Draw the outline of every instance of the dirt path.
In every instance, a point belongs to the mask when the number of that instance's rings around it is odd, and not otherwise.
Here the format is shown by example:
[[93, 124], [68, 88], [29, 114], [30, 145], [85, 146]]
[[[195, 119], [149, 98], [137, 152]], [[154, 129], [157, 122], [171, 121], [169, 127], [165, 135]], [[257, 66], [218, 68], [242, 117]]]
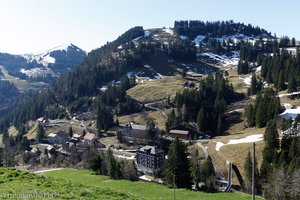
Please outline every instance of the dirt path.
[[36, 174], [43, 173], [51, 171], [55, 171], [65, 169], [63, 168], [54, 168], [50, 169], [46, 169], [33, 172]]
[[[216, 174], [220, 179], [224, 180], [225, 178], [224, 174], [222, 172], [218, 166], [217, 165], [215, 161], [213, 160], [216, 159], [212, 157], [212, 156], [210, 156], [212, 161], [213, 167], [214, 165], [214, 169], [216, 173]], [[203, 151], [206, 157], [206, 159], [209, 155], [209, 153], [207, 149], [199, 142], [197, 142], [197, 144]]]

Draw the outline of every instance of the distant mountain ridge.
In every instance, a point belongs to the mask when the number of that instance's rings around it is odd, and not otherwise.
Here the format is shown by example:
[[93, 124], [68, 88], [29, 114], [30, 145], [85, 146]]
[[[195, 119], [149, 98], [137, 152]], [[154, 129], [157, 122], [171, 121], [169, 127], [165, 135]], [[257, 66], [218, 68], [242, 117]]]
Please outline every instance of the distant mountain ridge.
[[86, 52], [81, 49], [73, 44], [71, 42], [70, 44], [58, 46], [53, 48], [49, 50], [33, 53], [18, 55], [13, 55], [5, 53], [0, 53], [0, 64], [7, 70], [10, 75], [17, 77], [21, 79], [36, 79], [47, 82], [50, 79], [57, 77], [61, 74], [65, 74], [71, 69], [80, 64], [86, 56]]

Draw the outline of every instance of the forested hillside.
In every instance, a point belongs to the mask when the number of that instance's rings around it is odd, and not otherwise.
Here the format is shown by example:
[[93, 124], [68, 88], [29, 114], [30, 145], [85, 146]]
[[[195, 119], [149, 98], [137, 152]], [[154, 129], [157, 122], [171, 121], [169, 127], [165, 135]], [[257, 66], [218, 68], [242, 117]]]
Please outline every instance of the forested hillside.
[[[4, 111], [9, 111], [0, 119], [0, 129], [6, 142], [10, 141], [12, 147], [23, 150], [27, 148], [29, 143], [25, 135], [30, 130], [29, 121], [44, 117], [51, 120], [64, 119], [73, 123], [79, 122], [83, 133], [88, 129], [83, 122], [88, 121], [91, 127], [95, 123], [94, 133], [99, 136], [108, 135], [108, 129], [119, 127], [119, 119], [123, 116], [123, 123], [127, 124], [134, 119], [145, 120], [147, 144], [155, 143], [162, 145], [161, 141], [168, 137], [169, 130], [183, 126], [202, 135], [207, 141], [198, 145], [198, 149], [208, 149], [225, 162], [228, 157], [238, 163], [240, 168], [240, 155], [233, 155], [234, 148], [228, 149], [222, 146], [251, 142], [245, 139], [254, 137], [259, 144], [261, 157], [258, 159], [256, 193], [272, 199], [274, 195], [271, 191], [279, 177], [289, 176], [290, 180], [284, 182], [285, 186], [296, 184], [300, 166], [298, 156], [299, 134], [279, 135], [279, 131], [285, 131], [291, 128], [297, 129], [300, 118], [286, 119], [279, 115], [288, 109], [286, 102], [298, 105], [298, 96], [294, 97], [283, 102], [280, 93], [298, 91], [300, 84], [300, 54], [295, 40], [287, 37], [278, 38], [262, 28], [231, 21], [212, 22], [192, 21], [176, 21], [173, 28], [156, 28], [144, 30], [140, 25], [128, 30], [114, 41], [90, 52], [79, 65], [57, 79], [48, 87], [38, 91], [30, 91], [23, 94], [14, 105], [4, 107]], [[243, 171], [247, 185], [241, 184], [239, 189], [248, 192], [251, 179], [251, 154]], [[7, 81], [0, 81], [0, 88], [4, 95], [11, 97], [19, 94], [16, 88]], [[192, 154], [192, 169], [194, 182], [199, 183], [201, 171], [198, 158]], [[288, 191], [282, 188], [281, 195], [282, 199], [297, 199], [296, 191], [291, 187]], [[165, 125], [160, 132], [162, 137], [154, 137], [149, 140], [149, 135], [156, 131], [154, 121], [160, 119], [159, 123]], [[175, 83], [163, 88], [156, 79], [163, 79], [167, 76], [172, 76]], [[217, 175], [213, 172], [213, 176], [205, 180], [208, 189], [213, 189]], [[118, 140], [118, 145], [127, 145], [119, 131], [115, 136]], [[219, 160], [211, 161], [209, 155], [204, 155], [212, 170]], [[8, 131], [12, 127], [16, 128], [17, 136], [9, 137]], [[237, 147], [238, 154], [244, 155], [246, 151], [244, 145]], [[60, 52], [53, 51], [49, 56], [63, 57]], [[168, 173], [168, 185], [172, 183], [172, 174]], [[45, 134], [40, 125], [36, 127], [39, 133]], [[61, 72], [59, 67], [55, 67], [50, 64], [48, 67]], [[4, 102], [9, 103], [10, 99], [5, 99], [0, 95]], [[61, 60], [57, 59], [57, 65], [63, 65]], [[256, 130], [265, 133], [253, 135]], [[70, 61], [79, 61], [72, 56]], [[74, 134], [71, 125], [69, 133]], [[10, 58], [5, 65], [10, 65]], [[220, 153], [221, 146], [225, 152]], [[131, 139], [128, 146], [133, 145]]]
[[[109, 43], [98, 49], [91, 51], [81, 64], [68, 74], [60, 77], [47, 89], [29, 96], [36, 96], [35, 105], [30, 103], [32, 98], [25, 94], [18, 107], [2, 123], [1, 127], [6, 127], [10, 118], [18, 128], [28, 120], [33, 119], [51, 112], [57, 113], [55, 110], [59, 104], [73, 112], [89, 108], [96, 109], [91, 98], [100, 95], [99, 89], [110, 84], [114, 87], [112, 82], [120, 80], [123, 76], [133, 72], [134, 76], [141, 73], [146, 75], [150, 73], [150, 76], [157, 76], [155, 73], [161, 74], [179, 73], [186, 70], [183, 65], [178, 69], [182, 62], [198, 62], [199, 68], [208, 67], [197, 59], [198, 52], [204, 51], [193, 43], [178, 36], [185, 35], [192, 39], [200, 34], [206, 35], [207, 37], [201, 46], [206, 46], [206, 50], [215, 50], [216, 45], [221, 48], [219, 52], [238, 49], [240, 43], [234, 42], [234, 49], [231, 49], [229, 44], [233, 41], [223, 39], [223, 44], [216, 38], [228, 35], [241, 34], [248, 35], [254, 38], [259, 36], [262, 38], [271, 35], [264, 30], [259, 28], [230, 21], [220, 22], [182, 21], [179, 21], [174, 23], [174, 33], [164, 29], [156, 34], [157, 30], [146, 31], [141, 27], [134, 27], [126, 32], [114, 41]], [[105, 104], [108, 106], [112, 105], [119, 106], [127, 104], [127, 114], [135, 106], [131, 105], [130, 100], [125, 100], [121, 98], [120, 102]], [[164, 66], [149, 66], [147, 72], [144, 66], [149, 63], [166, 65]], [[218, 111], [214, 118], [222, 118]], [[215, 38], [216, 42], [211, 42], [209, 38]], [[221, 103], [223, 97], [218, 96]], [[196, 119], [196, 116], [191, 116], [191, 119]], [[212, 70], [211, 73], [216, 70], [209, 66]], [[240, 42], [246, 38], [240, 38]], [[155, 61], [160, 60], [158, 64], [153, 61]], [[124, 107], [117, 110], [124, 110]], [[182, 102], [177, 105], [181, 106]], [[56, 54], [55, 50], [52, 54]]]

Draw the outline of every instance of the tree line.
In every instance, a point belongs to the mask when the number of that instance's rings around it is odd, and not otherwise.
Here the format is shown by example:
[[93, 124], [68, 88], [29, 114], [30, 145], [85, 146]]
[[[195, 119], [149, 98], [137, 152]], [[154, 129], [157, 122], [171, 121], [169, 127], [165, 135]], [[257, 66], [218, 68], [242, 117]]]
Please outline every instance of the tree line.
[[209, 132], [213, 135], [220, 135], [222, 132], [222, 125], [224, 118], [225, 107], [227, 103], [231, 102], [233, 93], [232, 89], [221, 73], [216, 73], [214, 77], [210, 75], [205, 79], [200, 81], [198, 89], [186, 89], [181, 93], [177, 93], [175, 99], [175, 103], [178, 111], [172, 110], [168, 117], [166, 124], [166, 129], [169, 130], [183, 123], [196, 122], [196, 127], [198, 131]]
[[267, 31], [258, 27], [255, 27], [250, 24], [247, 25], [243, 23], [238, 23], [231, 21], [233, 20], [228, 21], [204, 22], [205, 21], [195, 20], [191, 20], [189, 21], [175, 21], [174, 24], [174, 29], [177, 34], [187, 36], [191, 38], [195, 38], [198, 35], [210, 35], [210, 37], [221, 37], [224, 35], [232, 35], [238, 33], [244, 34], [247, 35], [253, 35], [254, 37], [263, 34], [271, 35]]

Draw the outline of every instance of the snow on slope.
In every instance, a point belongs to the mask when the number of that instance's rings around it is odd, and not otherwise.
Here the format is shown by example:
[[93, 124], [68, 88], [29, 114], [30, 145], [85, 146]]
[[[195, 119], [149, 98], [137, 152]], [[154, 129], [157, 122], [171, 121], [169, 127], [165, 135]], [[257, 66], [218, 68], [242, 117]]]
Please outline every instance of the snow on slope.
[[214, 54], [210, 52], [202, 53], [198, 53], [197, 56], [207, 57], [213, 60], [215, 60], [218, 65], [225, 66], [225, 67], [231, 65], [238, 65], [239, 59], [239, 51], [232, 51], [232, 55], [231, 56], [221, 55]]
[[216, 151], [219, 151], [222, 146], [235, 144], [250, 143], [261, 141], [263, 140], [263, 134], [254, 134], [256, 135], [251, 135], [244, 138], [237, 139], [233, 139], [229, 140], [230, 141], [226, 144], [225, 144], [221, 142], [217, 142], [216, 145]]
[[257, 73], [261, 72], [261, 66], [260, 66], [256, 68], [255, 71]]
[[195, 37], [193, 41], [194, 44], [195, 42], [195, 46], [198, 47], [200, 46], [200, 42], [201, 44], [202, 42], [205, 38], [207, 36], [201, 35], [199, 35]]
[[151, 32], [147, 30], [144, 31], [144, 36], [140, 36], [132, 40], [134, 42], [136, 42], [140, 39], [144, 37], [149, 37], [151, 34]]
[[165, 28], [161, 30], [163, 30], [163, 31], [170, 34], [170, 35], [174, 35], [174, 31], [172, 29], [168, 28]]
[[286, 110], [282, 113], [279, 115], [286, 119], [289, 119], [290, 118], [294, 120], [297, 116], [299, 113], [300, 115], [300, 106], [299, 106], [295, 108], [289, 108], [287, 107], [289, 106], [285, 105], [286, 106]]
[[[24, 57], [27, 61], [28, 63], [31, 62], [33, 62], [35, 60], [38, 64], [42, 64], [44, 67], [48, 67], [49, 64], [54, 64], [55, 62], [55, 58], [51, 57], [50, 54], [51, 52], [56, 51], [68, 51], [68, 48], [73, 47], [77, 47], [71, 44], [65, 44], [67, 45], [62, 45], [58, 46], [46, 51], [39, 52], [28, 54], [24, 54], [20, 56]], [[78, 48], [77, 49], [77, 51], [81, 51]]]
[[296, 95], [300, 94], [300, 92], [291, 92], [293, 93], [281, 94], [277, 96], [279, 97], [282, 98], [280, 97], [285, 97], [289, 96]]
[[251, 80], [252, 76], [249, 76], [244, 78], [240, 77], [238, 78], [242, 80], [243, 80], [243, 81], [247, 86], [251, 86]]

